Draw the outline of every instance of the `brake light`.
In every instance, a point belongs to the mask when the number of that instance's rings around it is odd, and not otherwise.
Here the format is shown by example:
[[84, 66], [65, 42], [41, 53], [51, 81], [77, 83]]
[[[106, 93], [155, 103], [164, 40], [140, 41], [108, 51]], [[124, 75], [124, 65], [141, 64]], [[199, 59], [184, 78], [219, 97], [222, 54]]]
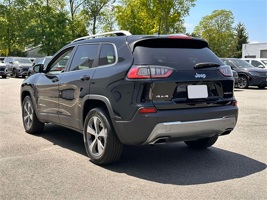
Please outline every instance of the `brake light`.
[[220, 66], [219, 69], [219, 70], [221, 73], [222, 74], [225, 76], [229, 77], [233, 76], [233, 73], [231, 68], [229, 67], [231, 66], [226, 65], [222, 65], [224, 66]]
[[193, 38], [186, 35], [180, 34], [181, 35], [178, 34], [176, 35], [169, 35], [168, 38], [177, 39], [191, 39]]
[[139, 111], [140, 114], [152, 113], [156, 113], [157, 112], [156, 108], [152, 107], [148, 107], [150, 108], [140, 108]]
[[141, 79], [158, 78], [167, 78], [172, 74], [173, 70], [172, 68], [164, 66], [145, 65], [139, 65], [141, 66], [134, 65], [130, 70], [127, 75], [127, 78], [132, 79]]
[[232, 103], [233, 106], [237, 106], [237, 101], [233, 101], [233, 105]]

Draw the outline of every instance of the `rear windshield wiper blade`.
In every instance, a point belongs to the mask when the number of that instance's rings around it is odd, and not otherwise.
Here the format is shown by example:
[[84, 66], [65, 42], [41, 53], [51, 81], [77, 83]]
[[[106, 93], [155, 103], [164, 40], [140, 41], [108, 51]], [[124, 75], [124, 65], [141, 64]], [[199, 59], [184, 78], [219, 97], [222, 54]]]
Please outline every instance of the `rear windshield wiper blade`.
[[195, 69], [208, 68], [213, 67], [217, 67], [222, 66], [220, 64], [216, 63], [208, 62], [204, 62], [206, 63], [197, 63], [194, 67]]

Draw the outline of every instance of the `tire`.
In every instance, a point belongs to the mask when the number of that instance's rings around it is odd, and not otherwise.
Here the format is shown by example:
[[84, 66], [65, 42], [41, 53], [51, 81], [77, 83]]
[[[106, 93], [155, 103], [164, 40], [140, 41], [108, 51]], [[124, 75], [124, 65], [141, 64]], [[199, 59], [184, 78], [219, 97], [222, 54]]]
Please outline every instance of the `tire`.
[[26, 132], [32, 134], [36, 134], [42, 132], [42, 131], [44, 127], [44, 123], [40, 122], [37, 117], [35, 111], [31, 98], [28, 96], [26, 96], [23, 101], [22, 108], [22, 114], [23, 124]]
[[190, 141], [185, 141], [185, 143], [188, 147], [196, 149], [205, 149], [211, 146], [217, 141], [218, 137], [219, 136], [215, 136], [207, 138], [206, 138]]
[[248, 88], [249, 84], [248, 79], [246, 76], [242, 75], [240, 75], [238, 81], [238, 86], [240, 89], [244, 89]]
[[259, 85], [258, 87], [259, 89], [263, 89], [267, 86], [263, 85]]
[[1, 77], [5, 79], [5, 78], [8, 76], [4, 75]]
[[12, 74], [13, 78], [18, 78], [17, 70], [15, 69], [13, 69]]
[[119, 140], [112, 126], [107, 113], [104, 109], [100, 108], [95, 108], [88, 112], [85, 120], [83, 133], [84, 141], [85, 148], [90, 159], [94, 163], [100, 165], [104, 165], [109, 164], [115, 162], [120, 158], [123, 148], [123, 144]]

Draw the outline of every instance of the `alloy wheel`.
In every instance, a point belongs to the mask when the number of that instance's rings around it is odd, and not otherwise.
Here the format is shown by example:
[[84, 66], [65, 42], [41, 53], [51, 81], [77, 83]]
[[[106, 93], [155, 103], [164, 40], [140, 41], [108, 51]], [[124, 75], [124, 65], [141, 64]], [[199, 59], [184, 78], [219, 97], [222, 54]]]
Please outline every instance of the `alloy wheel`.
[[32, 127], [33, 119], [33, 109], [32, 105], [30, 101], [26, 101], [23, 108], [23, 117], [24, 123], [28, 130], [29, 129]]
[[87, 130], [86, 135], [87, 133], [87, 141], [90, 153], [95, 156], [98, 157], [100, 157], [103, 153], [105, 149], [106, 145], [107, 135], [107, 128], [98, 116], [92, 116], [94, 117], [90, 118], [88, 123]]
[[242, 76], [240, 77], [239, 78], [238, 83], [238, 87], [242, 89], [249, 87], [248, 86], [248, 81], [246, 77]]

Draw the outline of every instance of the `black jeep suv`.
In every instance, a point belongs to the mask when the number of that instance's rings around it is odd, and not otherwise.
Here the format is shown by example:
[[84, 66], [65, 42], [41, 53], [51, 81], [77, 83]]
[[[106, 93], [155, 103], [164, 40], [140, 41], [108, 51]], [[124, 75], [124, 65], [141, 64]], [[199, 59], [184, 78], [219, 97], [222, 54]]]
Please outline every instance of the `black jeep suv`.
[[241, 88], [242, 89], [248, 88], [250, 86], [257, 86], [258, 88], [263, 89], [266, 87], [267, 87], [267, 69], [264, 68], [264, 69], [256, 67], [253, 66], [244, 60], [242, 60], [238, 58], [221, 58], [224, 64], [229, 65], [232, 69], [238, 73], [238, 77], [237, 87]]
[[22, 83], [21, 90], [22, 118], [26, 132], [33, 134], [41, 132], [45, 123], [52, 123], [73, 129], [83, 134], [86, 151], [92, 162], [101, 165], [114, 162], [119, 159], [124, 145], [144, 145], [160, 143], [183, 141], [191, 148], [206, 148], [212, 146], [219, 136], [229, 134], [236, 125], [238, 113], [237, 103], [233, 93], [234, 83], [231, 68], [223, 64], [221, 60], [210, 50], [206, 41], [184, 35], [132, 35], [126, 31], [111, 32], [78, 38], [55, 54], [44, 70], [42, 64], [34, 66], [35, 74], [29, 77]]

